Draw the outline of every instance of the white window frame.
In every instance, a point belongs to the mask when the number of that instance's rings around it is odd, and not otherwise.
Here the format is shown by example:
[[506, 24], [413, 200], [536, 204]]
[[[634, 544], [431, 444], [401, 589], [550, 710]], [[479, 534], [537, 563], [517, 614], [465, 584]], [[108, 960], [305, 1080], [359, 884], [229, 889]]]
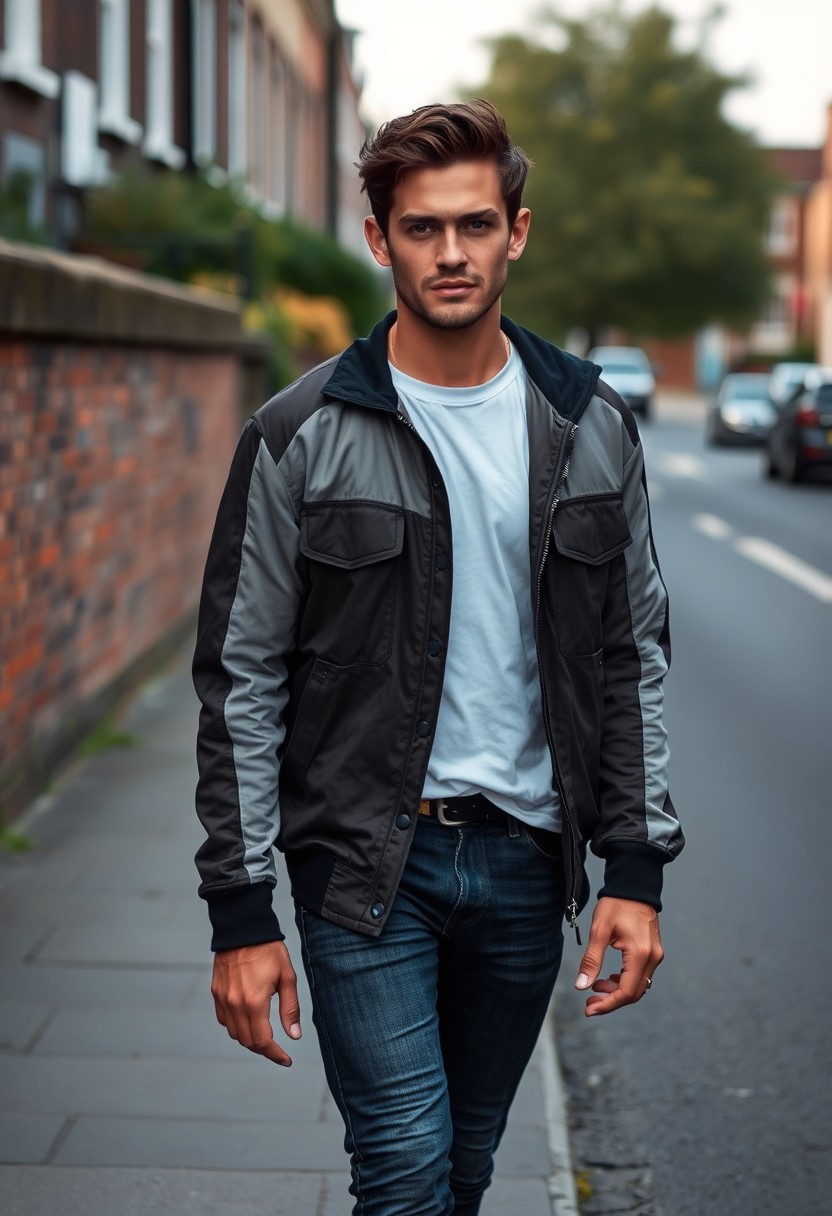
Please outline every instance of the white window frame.
[[797, 206], [795, 198], [784, 196], [775, 199], [770, 212], [766, 246], [767, 252], [773, 256], [788, 256], [796, 251], [798, 234], [797, 229]]
[[248, 166], [247, 136], [248, 132], [247, 111], [248, 96], [246, 62], [246, 14], [243, 5], [237, 0], [232, 0], [229, 10], [228, 134], [227, 168], [230, 177], [245, 180]]
[[98, 124], [99, 130], [115, 136], [130, 144], [138, 143], [142, 134], [142, 126], [130, 116], [129, 0], [99, 0], [99, 103]]
[[173, 33], [171, 0], [147, 0], [147, 16], [146, 39], [147, 51], [146, 134], [141, 149], [147, 157], [161, 162], [175, 169], [183, 168], [186, 159], [184, 151], [174, 145], [173, 138]]
[[199, 165], [210, 166], [215, 162], [217, 150], [217, 0], [192, 0], [192, 27], [194, 32], [193, 51], [193, 140], [194, 158]]
[[47, 98], [56, 98], [60, 90], [60, 78], [58, 74], [44, 67], [42, 63], [41, 12], [41, 0], [5, 0], [4, 23], [4, 48], [0, 53], [0, 78], [18, 83]]
[[268, 174], [268, 197], [278, 216], [285, 215], [287, 207], [287, 144], [288, 132], [287, 75], [280, 51], [275, 48], [273, 52], [269, 80], [269, 110], [272, 128], [270, 136]]

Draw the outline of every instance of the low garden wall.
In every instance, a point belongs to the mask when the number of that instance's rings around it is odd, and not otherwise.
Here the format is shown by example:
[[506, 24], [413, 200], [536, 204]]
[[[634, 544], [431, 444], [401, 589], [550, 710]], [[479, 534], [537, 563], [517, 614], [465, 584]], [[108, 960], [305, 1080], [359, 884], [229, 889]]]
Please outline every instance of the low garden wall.
[[94, 725], [192, 630], [204, 561], [217, 505], [243, 415], [265, 397], [266, 351], [243, 337], [235, 303], [119, 268], [98, 260], [0, 242], [0, 819], [8, 821], [22, 810]]

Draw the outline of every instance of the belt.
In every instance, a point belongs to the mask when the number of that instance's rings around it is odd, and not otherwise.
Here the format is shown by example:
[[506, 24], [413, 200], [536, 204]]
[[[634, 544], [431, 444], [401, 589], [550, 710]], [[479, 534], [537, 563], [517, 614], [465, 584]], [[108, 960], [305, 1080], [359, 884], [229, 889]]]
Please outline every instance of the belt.
[[458, 826], [491, 822], [506, 821], [506, 813], [481, 794], [458, 797], [446, 799], [422, 799], [419, 805], [419, 813], [447, 826]]

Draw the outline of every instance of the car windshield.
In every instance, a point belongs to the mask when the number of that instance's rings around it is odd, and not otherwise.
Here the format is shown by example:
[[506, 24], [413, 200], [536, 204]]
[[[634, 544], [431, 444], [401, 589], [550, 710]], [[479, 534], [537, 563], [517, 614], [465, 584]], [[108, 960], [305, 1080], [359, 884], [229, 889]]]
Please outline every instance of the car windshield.
[[589, 357], [594, 362], [601, 365], [604, 371], [619, 373], [650, 372], [650, 364], [645, 352], [638, 348], [612, 347], [597, 347], [591, 352]]
[[724, 398], [735, 400], [755, 400], [768, 399], [767, 376], [761, 375], [759, 376], [749, 376], [727, 382], [724, 387]]

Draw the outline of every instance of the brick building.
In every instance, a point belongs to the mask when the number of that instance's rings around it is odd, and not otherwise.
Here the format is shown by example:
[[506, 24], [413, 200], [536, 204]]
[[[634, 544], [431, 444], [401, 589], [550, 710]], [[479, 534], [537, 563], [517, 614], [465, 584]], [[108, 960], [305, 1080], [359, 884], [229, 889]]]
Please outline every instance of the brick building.
[[363, 133], [359, 88], [352, 68], [350, 35], [338, 25], [332, 0], [72, 0], [0, 0], [0, 187], [19, 174], [27, 178], [27, 211], [31, 228], [45, 230], [54, 244], [68, 245], [77, 229], [81, 193], [137, 158], [173, 169], [204, 165], [219, 181], [230, 176], [244, 183], [248, 197], [273, 215], [294, 215], [355, 245], [356, 187], [352, 164]]

